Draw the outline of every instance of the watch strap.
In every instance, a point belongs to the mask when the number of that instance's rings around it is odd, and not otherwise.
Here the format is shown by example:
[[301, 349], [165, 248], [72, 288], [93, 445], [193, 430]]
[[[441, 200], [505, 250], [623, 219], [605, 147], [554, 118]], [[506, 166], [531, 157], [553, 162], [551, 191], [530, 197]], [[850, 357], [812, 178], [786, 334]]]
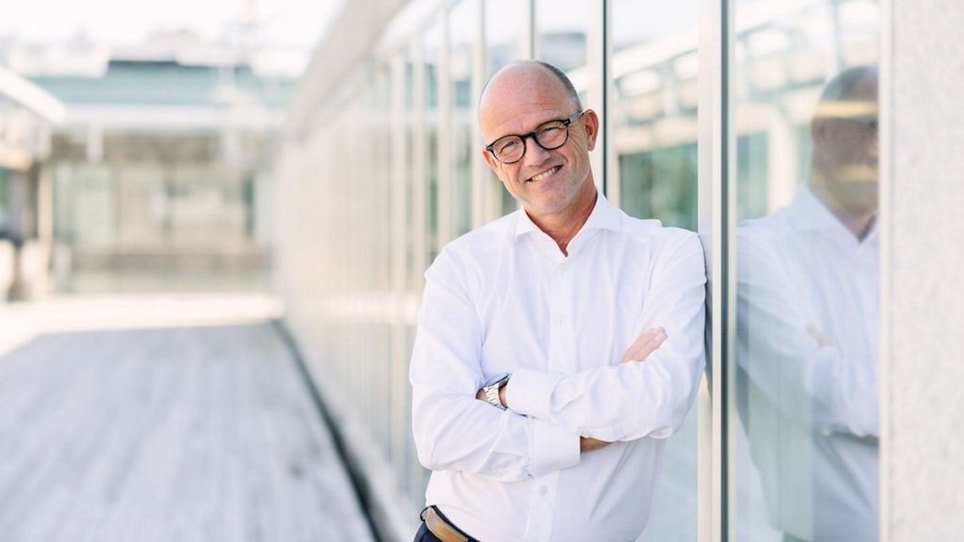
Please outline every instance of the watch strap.
[[483, 391], [487, 401], [491, 404], [503, 410], [506, 410], [506, 406], [502, 402], [500, 396], [500, 390], [509, 381], [509, 375], [507, 374], [502, 376], [490, 384], [484, 387]]

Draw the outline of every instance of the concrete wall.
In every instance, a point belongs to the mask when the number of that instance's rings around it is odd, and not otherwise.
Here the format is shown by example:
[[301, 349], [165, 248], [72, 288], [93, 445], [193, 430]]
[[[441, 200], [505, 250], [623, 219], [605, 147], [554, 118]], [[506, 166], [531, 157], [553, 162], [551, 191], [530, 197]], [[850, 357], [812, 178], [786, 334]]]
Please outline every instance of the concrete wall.
[[964, 3], [959, 0], [891, 0], [888, 28], [885, 32], [881, 119], [884, 127], [882, 158], [884, 170], [882, 221], [884, 243], [882, 297], [884, 303], [882, 469], [881, 478], [883, 537], [885, 541], [964, 540], [964, 388], [964, 211], [964, 79], [964, 42], [959, 38], [964, 17]]

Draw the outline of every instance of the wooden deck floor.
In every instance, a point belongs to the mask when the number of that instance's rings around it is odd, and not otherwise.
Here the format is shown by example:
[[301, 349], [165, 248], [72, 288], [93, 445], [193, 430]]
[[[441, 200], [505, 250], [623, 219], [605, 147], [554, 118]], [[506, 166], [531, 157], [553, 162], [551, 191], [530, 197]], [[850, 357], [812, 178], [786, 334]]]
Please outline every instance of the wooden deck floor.
[[94, 541], [362, 541], [373, 539], [327, 430], [315, 410], [290, 353], [274, 326], [267, 321], [232, 325], [45, 332], [0, 356], [0, 538], [3, 542]]

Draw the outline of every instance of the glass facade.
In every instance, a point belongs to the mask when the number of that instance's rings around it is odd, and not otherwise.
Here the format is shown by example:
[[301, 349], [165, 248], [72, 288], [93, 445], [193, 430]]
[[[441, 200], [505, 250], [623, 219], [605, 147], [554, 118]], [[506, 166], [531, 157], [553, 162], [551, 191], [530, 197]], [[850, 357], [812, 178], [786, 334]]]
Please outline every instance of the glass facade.
[[878, 540], [878, 406], [879, 241], [877, 227], [877, 114], [878, 12], [876, 2], [865, 0], [806, 2], [775, 14], [770, 3], [745, 0], [733, 3], [735, 32], [730, 87], [734, 114], [730, 137], [736, 138], [736, 214], [735, 257], [729, 268], [736, 277], [736, 341], [727, 368], [730, 372], [731, 423], [729, 478], [738, 497], [730, 522], [741, 540]]
[[[876, 540], [877, 470], [876, 83], [880, 16], [876, 2], [866, 0], [756, 1], [551, 1], [464, 0], [448, 2], [409, 2], [389, 36], [316, 109], [295, 111], [297, 128], [283, 141], [278, 190], [279, 243], [276, 272], [288, 309], [287, 317], [319, 380], [332, 383], [359, 414], [358, 423], [379, 447], [416, 515], [429, 474], [417, 463], [410, 436], [408, 366], [423, 272], [444, 243], [517, 207], [483, 161], [474, 107], [483, 83], [496, 69], [517, 58], [537, 58], [557, 64], [569, 74], [586, 104], [602, 118], [602, 138], [593, 155], [597, 181], [609, 199], [630, 214], [697, 231], [705, 241], [714, 317], [707, 327], [711, 362], [698, 405], [667, 447], [662, 482], [644, 540]], [[855, 82], [826, 86], [837, 75], [862, 65]], [[848, 229], [850, 211], [860, 216], [862, 228]]]

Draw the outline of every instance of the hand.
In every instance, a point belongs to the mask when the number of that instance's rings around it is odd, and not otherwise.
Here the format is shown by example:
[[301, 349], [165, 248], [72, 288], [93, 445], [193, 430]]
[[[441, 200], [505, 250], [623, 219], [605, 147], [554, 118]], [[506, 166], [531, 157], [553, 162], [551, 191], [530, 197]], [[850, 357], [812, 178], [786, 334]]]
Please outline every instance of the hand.
[[664, 329], [660, 327], [645, 330], [634, 342], [625, 353], [621, 361], [622, 363], [633, 361], [642, 362], [664, 342], [667, 336]]
[[580, 437], [580, 452], [584, 453], [590, 451], [599, 449], [609, 445], [609, 442], [603, 441], [597, 439], [586, 437]]
[[[642, 362], [666, 340], [666, 334], [664, 328], [651, 328], [643, 332], [634, 342], [624, 354], [621, 362]], [[608, 446], [610, 442], [602, 441], [597, 439], [586, 437], [580, 437], [580, 452], [586, 452], [596, 450]]]
[[813, 339], [817, 342], [818, 346], [822, 348], [828, 346], [832, 345], [832, 343], [828, 337], [827, 337], [816, 328], [812, 325], [808, 325], [806, 329]]

